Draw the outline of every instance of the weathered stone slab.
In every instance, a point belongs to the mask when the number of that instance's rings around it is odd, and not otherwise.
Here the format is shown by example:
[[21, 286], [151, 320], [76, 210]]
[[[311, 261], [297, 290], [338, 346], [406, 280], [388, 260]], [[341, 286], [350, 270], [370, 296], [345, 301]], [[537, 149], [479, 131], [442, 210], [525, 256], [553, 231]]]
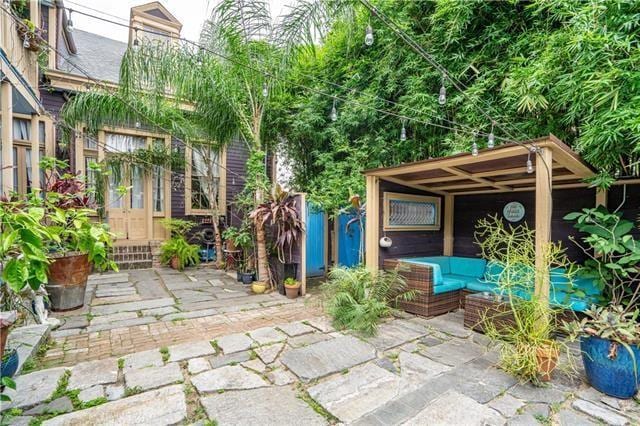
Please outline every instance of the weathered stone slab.
[[501, 425], [505, 423], [505, 419], [496, 411], [484, 405], [480, 404], [472, 399], [462, 394], [453, 391], [449, 391], [427, 405], [427, 407], [411, 419], [404, 424], [408, 426], [420, 426], [429, 424], [465, 426], [490, 425]]
[[84, 389], [78, 393], [78, 399], [82, 402], [88, 402], [105, 396], [104, 391], [104, 387], [101, 385], [97, 385], [89, 388]]
[[218, 310], [214, 308], [210, 309], [202, 310], [197, 311], [177, 312], [163, 316], [162, 319], [164, 321], [172, 321], [204, 317], [218, 314]]
[[347, 374], [341, 375], [309, 388], [308, 391], [311, 397], [343, 422], [350, 423], [369, 412], [386, 403], [399, 395], [401, 390], [401, 382], [398, 376], [373, 364], [369, 363], [352, 369]]
[[[324, 425], [328, 423], [308, 405], [296, 396], [294, 391], [288, 387], [276, 387], [232, 392], [201, 398], [201, 402], [209, 418], [214, 419], [221, 425], [287, 425], [293, 423], [308, 426]], [[250, 407], [246, 404], [251, 400]], [[246, 409], [239, 409], [239, 407], [246, 407]]]
[[[90, 333], [104, 330], [109, 330], [117, 328], [123, 328], [152, 323], [158, 321], [153, 317], [138, 317], [122, 320], [89, 326], [85, 329]], [[111, 304], [106, 306], [112, 306]]]
[[467, 338], [473, 333], [471, 330], [464, 328], [463, 323], [456, 315], [455, 313], [450, 313], [425, 320], [421, 318], [416, 318], [409, 320], [416, 323], [426, 325], [446, 334], [460, 338]]
[[326, 334], [318, 333], [309, 334], [298, 336], [288, 339], [287, 342], [291, 347], [296, 348], [307, 346], [316, 343], [332, 339], [332, 337]]
[[483, 404], [487, 403], [505, 392], [517, 383], [517, 379], [503, 371], [498, 369], [490, 362], [483, 358], [479, 358], [468, 363], [458, 367], [445, 374], [450, 383], [455, 384], [454, 389]]
[[317, 317], [319, 318], [314, 318], [306, 321], [307, 324], [311, 326], [324, 333], [335, 331], [335, 329], [332, 325], [330, 320], [326, 317]]
[[266, 381], [256, 374], [251, 372], [241, 366], [238, 365], [234, 366], [226, 366], [204, 372], [194, 376], [191, 379], [191, 383], [195, 386], [199, 393], [212, 392], [223, 390], [251, 389], [269, 385]]
[[274, 362], [284, 347], [284, 343], [277, 343], [275, 344], [261, 347], [256, 349], [255, 351], [258, 357], [266, 364], [270, 364]]
[[504, 394], [488, 403], [488, 406], [496, 410], [506, 417], [510, 417], [514, 416], [517, 412], [524, 404], [522, 401], [508, 394]]
[[155, 279], [153, 280], [143, 280], [136, 282], [135, 286], [139, 295], [144, 299], [153, 299], [166, 298], [171, 296], [164, 287], [159, 279]]
[[131, 287], [123, 287], [101, 288], [100, 287], [96, 290], [95, 297], [99, 298], [108, 297], [123, 296], [127, 296], [136, 294], [135, 288]]
[[613, 411], [588, 401], [577, 399], [572, 404], [572, 408], [586, 414], [591, 417], [612, 426], [623, 426], [629, 424], [629, 419]]
[[125, 383], [128, 388], [139, 388], [143, 390], [147, 390], [182, 381], [183, 377], [178, 363], [171, 363], [160, 367], [148, 367], [140, 369], [130, 369], [125, 372]]
[[208, 358], [212, 368], [218, 368], [227, 365], [237, 364], [246, 361], [250, 359], [250, 351], [243, 351], [229, 354], [212, 357]]
[[144, 300], [142, 301], [117, 304], [96, 306], [92, 308], [92, 313], [95, 315], [106, 315], [121, 312], [135, 312], [139, 310], [149, 309], [167, 306], [171, 306], [175, 303], [173, 298], [162, 298], [160, 299]]
[[25, 361], [36, 354], [38, 349], [49, 333], [51, 326], [48, 324], [33, 324], [29, 325], [13, 328], [8, 337], [7, 344], [7, 348], [16, 350], [18, 354], [18, 372], [20, 372]]
[[180, 423], [187, 415], [185, 396], [181, 385], [174, 385], [136, 395], [83, 410], [78, 411], [53, 418], [44, 422], [43, 425], [51, 426], [84, 425], [92, 424], [110, 426], [133, 425], [168, 425]]
[[[33, 408], [24, 412], [24, 414], [31, 416], [34, 415], [48, 414], [59, 413], [64, 413], [68, 412], [73, 411], [73, 405], [69, 397], [63, 396], [49, 403], [40, 405]], [[9, 423], [13, 425], [12, 421]]]
[[[11, 402], [7, 403], [7, 408], [13, 407], [18, 408], [27, 408], [43, 402], [48, 399], [57, 388], [58, 382], [66, 370], [65, 368], [54, 368], [52, 369], [42, 370], [16, 377], [15, 380], [17, 391], [7, 388], [5, 389], [5, 393], [11, 398]], [[5, 405], [3, 402], [3, 409]]]
[[292, 337], [314, 332], [317, 330], [312, 327], [301, 322], [295, 322], [278, 326], [276, 327], [289, 336]]
[[188, 361], [187, 369], [190, 374], [196, 374], [208, 370], [212, 368], [210, 363], [207, 359], [203, 357], [193, 358]]
[[431, 360], [419, 355], [407, 352], [401, 351], [398, 358], [400, 365], [400, 370], [401, 376], [410, 389], [419, 386], [429, 379], [452, 369], [450, 367], [445, 365]]
[[125, 283], [129, 281], [129, 274], [125, 272], [121, 273], [98, 274], [90, 275], [88, 278], [88, 283], [98, 284], [98, 285], [102, 284], [119, 283]]
[[559, 403], [565, 400], [566, 398], [565, 394], [557, 389], [537, 387], [529, 384], [518, 384], [508, 391], [510, 394], [522, 400], [530, 402], [537, 402], [550, 404]]
[[93, 326], [101, 324], [109, 323], [122, 320], [137, 318], [137, 314], [134, 312], [120, 312], [118, 313], [93, 317], [91, 321], [90, 320], [90, 325]]
[[378, 332], [375, 337], [369, 338], [366, 340], [379, 350], [383, 351], [400, 345], [407, 342], [418, 338], [427, 334], [427, 331], [419, 331], [408, 327], [399, 320], [395, 320], [379, 325]]
[[116, 382], [118, 374], [118, 367], [116, 359], [110, 358], [108, 359], [79, 363], [72, 368], [71, 376], [68, 383], [68, 389], [85, 389], [100, 384], [108, 384]]
[[132, 302], [141, 300], [143, 298], [138, 294], [131, 294], [133, 295], [120, 296], [106, 297], [94, 298], [91, 303], [91, 306], [95, 307], [96, 306], [113, 304], [120, 303]]
[[445, 343], [427, 348], [421, 351], [422, 354], [438, 362], [451, 366], [457, 366], [463, 364], [483, 355], [484, 353], [483, 349], [479, 346], [469, 341], [460, 341], [453, 339]]
[[149, 350], [135, 353], [124, 356], [124, 370], [133, 369], [137, 369], [154, 366], [162, 366], [164, 363], [162, 359], [162, 355], [158, 349]]
[[266, 370], [266, 366], [261, 360], [257, 359], [251, 359], [247, 361], [246, 361], [240, 364], [244, 367], [257, 372], [261, 374], [265, 372]]
[[125, 389], [123, 385], [108, 385], [105, 389], [105, 395], [108, 400], [111, 401], [119, 399], [123, 397], [125, 393]]
[[215, 354], [215, 350], [210, 341], [198, 341], [175, 345], [169, 347], [169, 362], [175, 362], [192, 358]]
[[557, 414], [557, 419], [560, 426], [569, 426], [582, 425], [587, 426], [596, 425], [597, 423], [591, 420], [585, 416], [579, 414], [572, 410], [568, 409], [561, 409]]
[[264, 328], [259, 328], [250, 332], [250, 337], [254, 340], [259, 344], [262, 345], [279, 342], [286, 340], [287, 336], [281, 332], [272, 327], [262, 327]]
[[159, 316], [166, 315], [178, 312], [178, 311], [175, 307], [171, 306], [167, 306], [165, 307], [148, 309], [142, 311], [143, 316]]
[[251, 338], [246, 335], [241, 333], [237, 333], [220, 337], [216, 340], [217, 344], [222, 350], [224, 354], [228, 354], [236, 352], [244, 351], [250, 349], [253, 342]]
[[282, 386], [290, 384], [295, 382], [296, 380], [295, 376], [289, 372], [280, 368], [267, 373], [267, 377], [274, 385], [278, 386]]
[[77, 316], [73, 316], [61, 318], [60, 317], [61, 323], [60, 327], [56, 330], [62, 330], [78, 328], [83, 328], [87, 326], [89, 322], [86, 315], [79, 315]]
[[321, 342], [305, 347], [291, 350], [285, 353], [281, 356], [281, 360], [284, 365], [303, 381], [307, 381], [350, 368], [375, 358], [376, 353], [374, 347], [352, 336], [343, 336], [327, 341]]

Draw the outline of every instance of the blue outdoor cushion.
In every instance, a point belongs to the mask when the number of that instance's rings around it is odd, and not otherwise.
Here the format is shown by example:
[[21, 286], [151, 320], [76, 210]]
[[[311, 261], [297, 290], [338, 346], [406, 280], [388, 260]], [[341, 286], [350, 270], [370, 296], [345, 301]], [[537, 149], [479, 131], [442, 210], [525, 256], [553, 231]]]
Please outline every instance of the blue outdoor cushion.
[[465, 283], [462, 281], [450, 278], [448, 278], [445, 276], [443, 284], [438, 285], [434, 286], [434, 291], [433, 289], [434, 294], [439, 294], [459, 290], [465, 287]]
[[583, 291], [586, 295], [591, 296], [599, 296], [603, 293], [598, 287], [596, 281], [592, 278], [587, 278], [579, 277], [574, 279], [574, 284], [575, 288]]
[[483, 293], [482, 292], [498, 293], [500, 290], [495, 284], [491, 283], [484, 282], [478, 279], [475, 282], [471, 281], [472, 282], [467, 282], [466, 289], [471, 291]]
[[487, 264], [486, 260], [477, 258], [457, 257], [454, 256], [449, 258], [450, 273], [458, 275], [463, 275], [469, 277], [478, 278], [482, 277], [485, 270]]
[[492, 283], [496, 284], [500, 281], [500, 277], [504, 270], [503, 264], [497, 261], [491, 261], [488, 262], [485, 269], [484, 274], [481, 280], [488, 283]]
[[428, 257], [419, 258], [416, 259], [422, 263], [426, 263], [439, 265], [442, 274], [447, 274], [451, 273], [450, 266], [450, 258], [446, 256], [432, 256]]

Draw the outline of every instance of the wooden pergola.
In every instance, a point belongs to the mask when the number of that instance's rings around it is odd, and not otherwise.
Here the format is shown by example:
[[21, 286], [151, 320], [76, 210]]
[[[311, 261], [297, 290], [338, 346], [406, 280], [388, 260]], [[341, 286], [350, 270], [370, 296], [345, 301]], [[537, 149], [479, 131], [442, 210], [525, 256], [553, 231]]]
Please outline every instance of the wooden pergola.
[[[454, 221], [454, 197], [464, 195], [535, 191], [536, 268], [540, 271], [545, 269], [543, 252], [545, 245], [551, 241], [552, 189], [587, 187], [584, 179], [594, 176], [594, 170], [565, 144], [553, 135], [543, 138], [517, 143], [506, 144], [492, 149], [481, 150], [476, 156], [467, 153], [365, 171], [367, 200], [366, 209], [366, 265], [371, 271], [378, 270], [380, 217], [380, 180], [386, 181], [442, 196], [444, 200], [443, 219], [444, 246], [443, 255], [449, 256], [453, 255]], [[549, 298], [549, 278], [547, 273], [536, 281], [536, 292], [540, 297]], [[606, 192], [598, 191], [596, 195], [596, 204], [606, 204]], [[533, 170], [526, 166], [530, 159]]]

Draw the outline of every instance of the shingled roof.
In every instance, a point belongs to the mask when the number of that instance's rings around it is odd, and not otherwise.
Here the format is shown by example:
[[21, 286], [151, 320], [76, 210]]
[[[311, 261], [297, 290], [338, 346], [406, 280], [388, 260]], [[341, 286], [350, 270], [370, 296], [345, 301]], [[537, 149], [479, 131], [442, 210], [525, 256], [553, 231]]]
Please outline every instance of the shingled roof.
[[74, 66], [75, 65], [88, 73], [91, 78], [117, 83], [119, 82], [120, 67], [122, 59], [127, 48], [127, 43], [122, 42], [81, 30], [74, 30], [73, 36], [77, 49], [77, 53], [69, 55], [69, 59], [74, 65], [62, 59], [58, 67], [58, 70], [85, 77], [84, 73]]

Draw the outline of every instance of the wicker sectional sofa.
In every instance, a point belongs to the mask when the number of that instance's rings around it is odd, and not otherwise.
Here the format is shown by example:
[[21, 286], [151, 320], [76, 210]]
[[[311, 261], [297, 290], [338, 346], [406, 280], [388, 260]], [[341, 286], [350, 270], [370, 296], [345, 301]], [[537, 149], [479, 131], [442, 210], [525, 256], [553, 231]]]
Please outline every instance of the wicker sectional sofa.
[[[409, 287], [421, 291], [420, 295], [412, 302], [402, 302], [401, 307], [408, 312], [429, 317], [442, 314], [464, 306], [465, 295], [475, 292], [501, 293], [498, 282], [504, 269], [500, 264], [476, 258], [449, 256], [432, 256], [426, 257], [391, 259], [384, 260], [384, 270], [390, 270], [400, 267], [400, 273], [405, 279]], [[583, 278], [568, 279], [567, 271], [561, 268], [552, 268], [550, 272], [551, 286], [550, 301], [552, 305], [579, 312], [584, 311], [600, 297], [600, 291], [591, 280]], [[525, 298], [529, 296], [525, 289], [513, 291], [519, 297]]]

